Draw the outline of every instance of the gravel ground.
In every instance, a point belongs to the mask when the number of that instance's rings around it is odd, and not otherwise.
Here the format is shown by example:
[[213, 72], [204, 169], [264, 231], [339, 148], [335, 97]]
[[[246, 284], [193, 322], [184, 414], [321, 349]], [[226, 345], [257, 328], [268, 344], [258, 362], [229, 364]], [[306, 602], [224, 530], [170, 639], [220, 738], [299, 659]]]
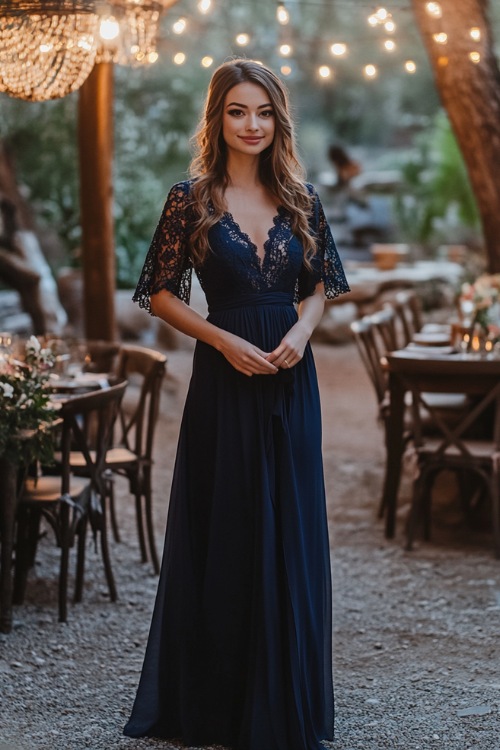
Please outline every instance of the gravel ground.
[[[500, 562], [493, 559], [490, 535], [466, 530], [448, 482], [436, 515], [434, 541], [418, 544], [412, 553], [404, 552], [402, 530], [408, 508], [409, 480], [403, 483], [397, 539], [387, 542], [375, 512], [380, 491], [384, 455], [382, 433], [376, 423], [374, 398], [353, 345], [334, 347], [316, 344], [315, 351], [323, 399], [325, 472], [329, 501], [334, 589], [334, 677], [336, 693], [336, 750], [500, 750], [500, 675], [498, 670], [500, 614]], [[68, 624], [57, 623], [57, 578], [58, 556], [49, 532], [41, 543], [37, 566], [31, 575], [25, 604], [16, 608], [14, 632], [0, 637], [0, 750], [171, 749], [178, 746], [159, 741], [126, 739], [120, 735], [132, 705], [144, 651], [157, 582], [149, 566], [139, 564], [132, 506], [125, 483], [117, 488], [123, 541], [111, 547], [120, 600], [110, 604], [100, 561], [90, 540], [84, 603], [70, 607]], [[181, 410], [190, 369], [191, 352], [188, 348], [169, 352], [169, 376], [164, 388], [155, 477], [158, 542], [161, 547], [166, 514], [166, 501]]]

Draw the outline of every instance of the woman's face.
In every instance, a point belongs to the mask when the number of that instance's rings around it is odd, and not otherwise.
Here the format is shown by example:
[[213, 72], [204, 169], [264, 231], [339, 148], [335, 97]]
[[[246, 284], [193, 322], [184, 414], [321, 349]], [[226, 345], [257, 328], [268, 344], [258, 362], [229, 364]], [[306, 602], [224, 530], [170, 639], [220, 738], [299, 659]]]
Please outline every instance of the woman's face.
[[275, 132], [275, 114], [269, 96], [264, 88], [254, 83], [244, 82], [237, 85], [230, 89], [225, 98], [223, 114], [222, 131], [223, 137], [228, 149], [228, 153], [251, 155], [257, 155], [261, 153], [272, 144]]

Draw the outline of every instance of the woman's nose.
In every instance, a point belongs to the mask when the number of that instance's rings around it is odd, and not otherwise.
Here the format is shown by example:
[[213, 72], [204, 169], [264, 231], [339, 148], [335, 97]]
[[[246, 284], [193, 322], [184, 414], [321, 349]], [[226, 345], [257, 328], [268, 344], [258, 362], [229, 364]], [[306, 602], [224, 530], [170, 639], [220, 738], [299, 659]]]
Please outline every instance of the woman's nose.
[[249, 117], [247, 124], [247, 129], [250, 130], [258, 130], [259, 127], [258, 124], [256, 115], [250, 114]]

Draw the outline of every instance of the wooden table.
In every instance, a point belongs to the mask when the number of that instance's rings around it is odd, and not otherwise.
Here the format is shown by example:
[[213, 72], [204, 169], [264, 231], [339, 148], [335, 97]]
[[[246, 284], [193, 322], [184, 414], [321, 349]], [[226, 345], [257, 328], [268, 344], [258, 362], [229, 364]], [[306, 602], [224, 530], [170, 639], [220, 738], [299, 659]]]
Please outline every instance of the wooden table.
[[390, 399], [390, 410], [387, 428], [387, 470], [384, 484], [383, 495], [386, 511], [385, 535], [391, 539], [394, 535], [398, 492], [400, 483], [402, 458], [405, 446], [403, 437], [406, 387], [405, 376], [418, 376], [418, 385], [421, 390], [433, 393], [449, 393], [452, 384], [453, 392], [474, 395], [482, 395], [497, 387], [500, 382], [500, 359], [479, 358], [472, 354], [440, 354], [432, 351], [432, 347], [408, 348], [387, 354], [385, 358], [389, 375], [388, 384]]
[[346, 274], [351, 291], [329, 302], [329, 304], [342, 304], [346, 302], [353, 302], [362, 310], [363, 306], [373, 303], [383, 292], [392, 289], [397, 289], [417, 287], [431, 281], [442, 281], [456, 287], [462, 279], [464, 271], [463, 267], [457, 263], [443, 260], [427, 261], [419, 261], [412, 263], [400, 263], [392, 270], [381, 270], [372, 262], [360, 262], [347, 260], [344, 265]]

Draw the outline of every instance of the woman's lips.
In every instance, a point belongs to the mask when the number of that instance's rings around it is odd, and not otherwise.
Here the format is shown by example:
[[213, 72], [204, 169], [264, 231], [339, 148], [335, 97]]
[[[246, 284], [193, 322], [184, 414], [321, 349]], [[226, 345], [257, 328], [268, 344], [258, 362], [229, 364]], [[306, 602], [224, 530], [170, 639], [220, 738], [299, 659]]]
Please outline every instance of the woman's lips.
[[245, 142], [250, 144], [254, 144], [259, 143], [262, 139], [262, 137], [241, 137], [240, 135], [240, 139]]

